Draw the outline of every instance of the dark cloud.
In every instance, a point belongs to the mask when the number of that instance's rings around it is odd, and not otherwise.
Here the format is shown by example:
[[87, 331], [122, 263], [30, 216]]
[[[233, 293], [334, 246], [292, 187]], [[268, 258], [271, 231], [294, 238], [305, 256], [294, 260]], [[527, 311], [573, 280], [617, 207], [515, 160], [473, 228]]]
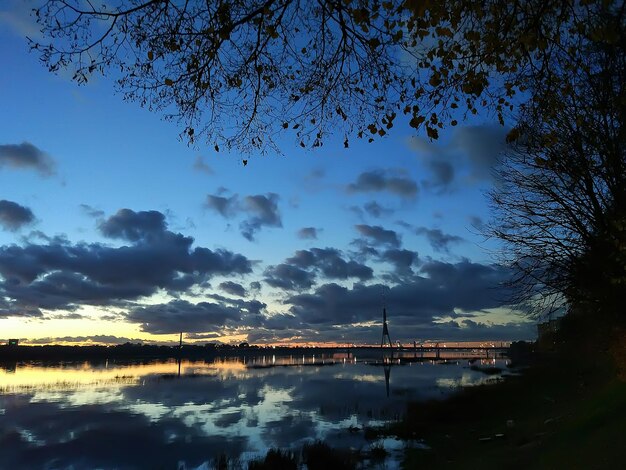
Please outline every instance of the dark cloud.
[[395, 248], [400, 248], [400, 236], [394, 231], [385, 229], [380, 226], [373, 226], [364, 224], [355, 225], [356, 230], [369, 241], [377, 245], [388, 245]]
[[[0, 297], [0, 318], [19, 317], [30, 318], [39, 318], [43, 317], [43, 314], [37, 306], [33, 305], [20, 305], [13, 301]], [[0, 294], [2, 294], [2, 290], [0, 287]]]
[[193, 166], [194, 170], [208, 175], [212, 175], [214, 174], [214, 170], [206, 163], [202, 157], [198, 155], [195, 160]]
[[219, 302], [223, 306], [233, 307], [238, 309], [249, 317], [250, 316], [258, 316], [266, 309], [267, 305], [264, 303], [255, 299], [252, 300], [236, 299], [225, 297], [218, 294], [210, 294], [208, 297]]
[[165, 216], [161, 212], [155, 211], [142, 211], [136, 212], [129, 209], [120, 209], [117, 213], [99, 224], [99, 230], [105, 237], [112, 238], [117, 238], [133, 242], [141, 240], [145, 240], [166, 234], [166, 227]]
[[272, 287], [287, 290], [301, 290], [310, 288], [315, 283], [315, 274], [290, 264], [283, 264], [285, 263], [274, 266], [271, 266], [266, 269], [264, 273], [264, 281]]
[[261, 283], [257, 281], [251, 281], [249, 285], [250, 290], [255, 291], [257, 292], [261, 290]]
[[236, 214], [238, 206], [238, 197], [234, 195], [230, 197], [226, 197], [218, 195], [208, 195], [205, 205], [208, 208], [214, 210], [224, 217], [227, 218], [233, 217]]
[[414, 230], [417, 235], [424, 235], [434, 250], [438, 252], [449, 252], [450, 246], [452, 244], [459, 243], [465, 241], [463, 238], [455, 235], [447, 234], [438, 229], [431, 229], [424, 227], [419, 227]]
[[26, 225], [33, 223], [35, 219], [33, 212], [30, 209], [12, 201], [4, 200], [0, 200], [0, 226], [7, 230], [15, 231]]
[[209, 332], [222, 327], [227, 323], [236, 323], [242, 318], [242, 312], [238, 308], [210, 302], [202, 302], [194, 304], [184, 300], [174, 300], [168, 303], [135, 308], [129, 311], [125, 318], [130, 322], [139, 324], [142, 331], [154, 334], [169, 334], [181, 332], [190, 332], [194, 333]]
[[354, 260], [346, 259], [341, 251], [333, 248], [313, 248], [309, 250], [297, 250], [294, 255], [278, 265], [269, 267], [265, 272], [265, 282], [272, 287], [288, 290], [303, 290], [312, 287], [318, 275], [328, 279], [337, 279], [346, 280], [350, 278], [357, 278], [362, 281], [368, 280], [373, 277], [373, 270], [369, 267]]
[[366, 192], [388, 192], [399, 196], [403, 198], [412, 198], [416, 197], [418, 190], [417, 183], [413, 180], [404, 176], [398, 176], [393, 174], [387, 170], [375, 170], [361, 173], [357, 178], [357, 181], [348, 185], [347, 189], [349, 193]]
[[313, 239], [313, 240], [317, 239], [319, 229], [318, 229], [314, 227], [304, 227], [299, 230], [298, 230], [297, 234], [298, 238], [303, 239]]
[[412, 139], [412, 146], [420, 153], [426, 165], [431, 170], [431, 179], [424, 182], [424, 187], [430, 187], [443, 192], [452, 189], [456, 181], [462, 176], [472, 181], [492, 181], [494, 176], [493, 170], [502, 152], [507, 149], [506, 138], [509, 129], [495, 125], [478, 125], [455, 128], [447, 144], [433, 143], [417, 138]]
[[215, 333], [188, 333], [184, 335], [185, 339], [192, 340], [213, 340], [218, 338], [221, 336], [219, 333], [213, 332]]
[[416, 252], [404, 249], [392, 249], [384, 251], [380, 256], [380, 259], [385, 262], [393, 264], [395, 273], [399, 275], [412, 275], [413, 273], [412, 267], [418, 264], [418, 253]]
[[109, 344], [113, 345], [129, 343], [145, 343], [150, 344], [155, 342], [153, 341], [147, 341], [142, 339], [125, 337], [120, 337], [112, 335], [94, 335], [90, 336], [74, 336], [52, 337], [46, 337], [34, 339], [26, 339], [22, 341], [27, 344], [39, 345], [65, 343], [82, 343], [105, 344]]
[[219, 284], [219, 288], [225, 292], [229, 294], [241, 297], [245, 297], [247, 294], [246, 290], [241, 284], [231, 281], [226, 281]]
[[0, 168], [6, 166], [15, 168], [34, 169], [44, 176], [54, 175], [55, 167], [53, 160], [44, 152], [32, 144], [27, 142], [19, 144], [10, 144], [0, 145]]
[[455, 173], [452, 163], [447, 161], [433, 159], [426, 162], [432, 174], [432, 178], [426, 185], [442, 191], [448, 189], [454, 181]]
[[366, 213], [373, 217], [378, 218], [389, 215], [393, 214], [393, 210], [382, 206], [375, 201], [371, 201], [366, 203], [365, 203], [363, 207]]
[[[410, 322], [432, 323], [438, 318], [446, 315], [455, 316], [456, 310], [469, 311], [477, 311], [502, 306], [508, 297], [508, 293], [502, 285], [511, 278], [509, 270], [496, 265], [484, 265], [465, 261], [455, 264], [432, 262], [422, 264], [420, 268], [421, 275], [409, 279], [405, 282], [384, 290], [388, 310], [397, 318], [405, 318]], [[344, 325], [349, 323], [379, 320], [382, 301], [381, 295], [383, 285], [373, 285], [355, 284], [352, 289], [331, 283], [320, 286], [312, 293], [294, 295], [286, 299], [285, 303], [291, 305], [290, 312], [304, 324]]]
[[329, 248], [322, 249], [318, 248], [313, 248], [310, 250], [297, 250], [293, 257], [287, 259], [286, 263], [294, 265], [304, 269], [312, 269], [320, 273], [325, 277], [331, 279], [339, 279], [358, 278], [361, 280], [367, 280], [373, 278], [373, 272], [371, 268], [352, 260], [345, 260], [340, 250]]
[[244, 214], [245, 218], [240, 224], [240, 230], [242, 235], [250, 241], [254, 240], [256, 234], [263, 226], [272, 227], [282, 227], [282, 222], [280, 213], [278, 209], [278, 204], [279, 196], [274, 193], [269, 193], [265, 195], [257, 195], [247, 196], [240, 200], [239, 195], [235, 195], [228, 197], [217, 195], [208, 195], [205, 206], [217, 212], [226, 218], [231, 218], [239, 214]]
[[252, 272], [252, 262], [242, 255], [221, 249], [213, 251], [202, 247], [192, 247], [193, 239], [167, 230], [164, 221], [160, 233], [157, 228], [163, 215], [131, 212], [127, 216], [116, 218], [120, 213], [108, 219], [107, 233], [132, 240], [129, 246], [113, 247], [96, 243], [89, 244], [83, 243], [73, 244], [62, 238], [49, 239], [47, 244], [28, 243], [24, 246], [9, 245], [0, 247], [0, 298], [8, 299], [9, 305], [0, 306], [5, 314], [21, 309], [34, 312], [39, 308], [53, 310], [63, 309], [72, 310], [81, 305], [122, 305], [163, 290], [172, 293], [184, 292], [194, 286], [202, 286], [214, 275], [230, 276], [238, 274], [246, 274]]
[[105, 213], [105, 212], [99, 209], [97, 209], [87, 204], [80, 204], [79, 206], [82, 211], [87, 215], [90, 217], [95, 218], [99, 218], [104, 217]]
[[484, 221], [480, 217], [476, 216], [469, 216], [469, 221], [472, 227], [476, 230], [480, 232], [482, 232], [486, 229], [486, 225]]
[[279, 198], [277, 194], [271, 193], [267, 195], [246, 196], [243, 201], [243, 210], [249, 214], [249, 218], [241, 223], [241, 227], [242, 235], [249, 240], [253, 240], [256, 232], [263, 226], [278, 227], [282, 227], [282, 223], [279, 211], [278, 212], [277, 202]]
[[471, 164], [471, 176], [477, 179], [485, 180], [489, 180], [493, 178], [493, 168], [497, 164], [500, 154], [507, 148], [506, 139], [509, 129], [501, 126], [489, 125], [459, 127], [456, 131], [453, 140], [456, 147], [467, 155]]

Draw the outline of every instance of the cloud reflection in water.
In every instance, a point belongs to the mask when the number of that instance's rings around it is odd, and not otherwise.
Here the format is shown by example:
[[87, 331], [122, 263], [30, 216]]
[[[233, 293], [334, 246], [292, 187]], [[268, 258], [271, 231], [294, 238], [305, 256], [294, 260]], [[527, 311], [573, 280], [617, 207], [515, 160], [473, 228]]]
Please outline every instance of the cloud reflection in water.
[[407, 401], [443, 396], [449, 385], [470, 384], [485, 380], [480, 372], [471, 371], [462, 360], [458, 365], [416, 364], [392, 367], [389, 393], [387, 398], [383, 368], [364, 363], [338, 360], [318, 355], [316, 359], [297, 357], [271, 357], [248, 359], [247, 364], [240, 358], [223, 359], [212, 362], [182, 362], [180, 378], [176, 361], [129, 364], [18, 365], [15, 372], [0, 370], [0, 468], [176, 468], [182, 462], [189, 467], [211, 461], [223, 453], [244, 459], [263, 453], [270, 447], [294, 448], [311, 439], [328, 439], [336, 446], [365, 446], [363, 437], [347, 431], [349, 426], [362, 427], [401, 417]]

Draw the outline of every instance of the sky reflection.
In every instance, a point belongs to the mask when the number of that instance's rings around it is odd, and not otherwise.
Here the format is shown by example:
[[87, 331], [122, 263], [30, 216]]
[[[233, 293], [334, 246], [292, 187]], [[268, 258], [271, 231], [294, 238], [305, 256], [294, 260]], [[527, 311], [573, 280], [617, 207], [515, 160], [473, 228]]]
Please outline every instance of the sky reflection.
[[[312, 439], [328, 439], [338, 446], [363, 447], [367, 445], [361, 433], [350, 433], [347, 428], [374, 425], [401, 417], [407, 401], [443, 396], [456, 386], [474, 384], [486, 380], [486, 375], [470, 369], [466, 360], [448, 365], [417, 363], [387, 368], [351, 358], [324, 356], [301, 356], [273, 356], [266, 357], [218, 359], [210, 362], [183, 362], [179, 365], [176, 361], [127, 364], [20, 364], [0, 369], [0, 468], [66, 468], [175, 468], [182, 462], [189, 468], [203, 464], [223, 453], [246, 460], [272, 447], [295, 448]], [[390, 372], [389, 397], [385, 382], [385, 369]]]

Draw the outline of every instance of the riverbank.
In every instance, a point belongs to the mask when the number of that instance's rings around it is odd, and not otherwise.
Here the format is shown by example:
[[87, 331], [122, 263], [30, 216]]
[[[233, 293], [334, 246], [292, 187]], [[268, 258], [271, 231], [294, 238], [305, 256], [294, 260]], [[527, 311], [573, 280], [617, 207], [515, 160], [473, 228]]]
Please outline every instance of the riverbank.
[[626, 460], [624, 441], [626, 434], [626, 383], [617, 379], [615, 372], [608, 362], [590, 361], [583, 365], [571, 357], [567, 360], [554, 357], [537, 362], [521, 375], [507, 377], [501, 383], [467, 388], [446, 400], [411, 404], [403, 421], [391, 427], [391, 432], [405, 439], [422, 439], [430, 449], [407, 449], [404, 466], [408, 469], [436, 466], [436, 468], [514, 468], [551, 469], [564, 468], [605, 469], [620, 468]]

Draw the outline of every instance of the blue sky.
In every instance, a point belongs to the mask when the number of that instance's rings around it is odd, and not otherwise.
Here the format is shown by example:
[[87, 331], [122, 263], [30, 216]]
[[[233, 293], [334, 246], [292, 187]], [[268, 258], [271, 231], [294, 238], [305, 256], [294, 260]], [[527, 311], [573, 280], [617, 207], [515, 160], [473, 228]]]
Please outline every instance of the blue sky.
[[484, 239], [477, 228], [490, 217], [485, 193], [494, 185], [490, 174], [497, 152], [503, 148], [506, 130], [489, 121], [477, 120], [446, 130], [435, 144], [399, 124], [389, 136], [371, 144], [355, 140], [344, 150], [341, 138], [330, 139], [317, 151], [302, 150], [290, 134], [278, 141], [283, 154], [249, 155], [214, 151], [212, 145], [189, 146], [178, 138], [181, 128], [132, 103], [124, 102], [108, 78], [98, 77], [81, 88], [64, 75], [51, 75], [28, 50], [24, 35], [33, 33], [25, 3], [11, 0], [0, 8], [1, 97], [0, 132], [0, 202], [0, 262], [0, 338], [16, 337], [33, 341], [83, 341], [96, 333], [114, 343], [127, 340], [172, 341], [177, 331], [185, 330], [190, 341], [315, 342], [378, 342], [383, 286], [389, 314], [392, 337], [401, 341], [432, 339], [513, 339], [533, 337], [534, 326], [508, 306], [506, 290], [498, 286], [510, 275], [491, 258], [498, 245]]

